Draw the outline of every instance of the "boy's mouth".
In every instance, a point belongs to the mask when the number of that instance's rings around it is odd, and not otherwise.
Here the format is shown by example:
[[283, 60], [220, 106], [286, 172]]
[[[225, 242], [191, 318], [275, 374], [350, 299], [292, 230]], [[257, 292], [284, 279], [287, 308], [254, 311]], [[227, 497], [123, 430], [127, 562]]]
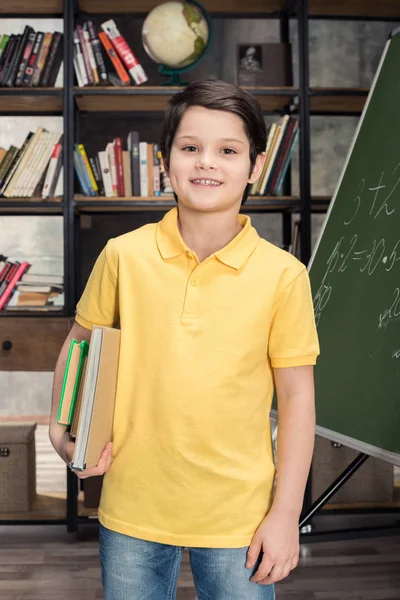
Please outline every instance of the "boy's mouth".
[[190, 182], [196, 185], [203, 186], [217, 187], [219, 186], [223, 183], [217, 180], [206, 178], [197, 178], [199, 179], [194, 179]]

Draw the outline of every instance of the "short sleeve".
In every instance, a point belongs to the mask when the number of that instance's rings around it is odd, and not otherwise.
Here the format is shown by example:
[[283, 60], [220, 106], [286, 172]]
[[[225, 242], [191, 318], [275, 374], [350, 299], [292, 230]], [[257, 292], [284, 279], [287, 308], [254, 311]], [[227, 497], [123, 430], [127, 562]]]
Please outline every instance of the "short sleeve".
[[314, 365], [319, 352], [319, 342], [315, 322], [310, 283], [307, 270], [303, 268], [298, 274], [293, 277], [289, 283], [283, 285], [282, 291], [278, 291], [273, 310], [269, 340], [269, 355], [272, 367], [279, 368], [310, 365]]
[[119, 307], [117, 274], [118, 270], [118, 257], [112, 250], [111, 240], [103, 250], [97, 259], [86, 285], [83, 293], [77, 305], [75, 319], [79, 324], [88, 329], [92, 329], [93, 325], [97, 325], [110, 327], [114, 327], [118, 324], [119, 318]]

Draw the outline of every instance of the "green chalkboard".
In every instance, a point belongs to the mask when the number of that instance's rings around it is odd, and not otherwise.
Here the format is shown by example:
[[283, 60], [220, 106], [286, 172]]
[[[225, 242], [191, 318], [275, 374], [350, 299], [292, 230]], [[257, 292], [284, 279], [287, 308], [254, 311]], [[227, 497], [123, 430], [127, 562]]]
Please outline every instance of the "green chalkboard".
[[321, 352], [315, 371], [317, 418], [318, 431], [329, 438], [400, 465], [400, 36], [397, 29], [387, 43], [354, 139], [309, 267]]

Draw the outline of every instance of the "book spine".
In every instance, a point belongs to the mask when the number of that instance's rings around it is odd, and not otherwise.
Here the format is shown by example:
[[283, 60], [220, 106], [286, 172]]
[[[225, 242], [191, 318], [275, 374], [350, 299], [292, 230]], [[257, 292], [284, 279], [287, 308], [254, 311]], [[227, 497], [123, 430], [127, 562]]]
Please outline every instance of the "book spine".
[[40, 51], [44, 38], [43, 32], [38, 32], [34, 41], [33, 48], [28, 61], [23, 77], [22, 81], [22, 85], [27, 86], [31, 86], [32, 79], [38, 59]]
[[23, 81], [25, 70], [28, 64], [35, 42], [35, 40], [38, 34], [36, 34], [31, 30], [28, 35], [28, 38], [26, 42], [21, 60], [17, 74], [15, 80], [15, 86], [20, 87]]
[[89, 161], [93, 174], [95, 180], [98, 188], [98, 194], [100, 195], [104, 195], [104, 191], [98, 165], [94, 157], [89, 157]]
[[113, 191], [111, 175], [109, 159], [107, 151], [100, 151], [98, 154], [101, 169], [101, 173], [104, 189], [104, 195], [107, 197], [113, 197]]
[[89, 84], [94, 84], [94, 79], [90, 63], [88, 51], [84, 37], [84, 33], [82, 25], [76, 25], [76, 29], [80, 44], [83, 56], [84, 62]]
[[10, 146], [9, 150], [7, 151], [6, 155], [2, 161], [0, 168], [0, 186], [2, 186], [10, 171], [13, 161], [18, 150], [15, 146]]
[[0, 285], [0, 298], [4, 293], [17, 270], [20, 264], [18, 261], [14, 262], [10, 261], [10, 265], [8, 270]]
[[140, 196], [144, 197], [148, 197], [148, 179], [147, 156], [147, 142], [140, 142], [139, 145], [140, 169]]
[[55, 58], [52, 67], [51, 66], [48, 82], [48, 86], [50, 87], [54, 87], [63, 61], [63, 50], [61, 42], [56, 52]]
[[8, 272], [14, 263], [10, 260], [6, 260], [0, 272], [0, 284], [3, 282]]
[[30, 132], [29, 133], [17, 155], [14, 164], [13, 168], [9, 170], [9, 172], [4, 180], [3, 184], [0, 183], [0, 195], [4, 193], [8, 185], [12, 180], [13, 176], [17, 169], [29, 144], [31, 138], [32, 138], [33, 134], [34, 133]]
[[153, 184], [154, 196], [160, 196], [160, 167], [159, 148], [158, 144], [154, 144], [153, 153]]
[[114, 140], [115, 144], [114, 146], [115, 150], [115, 155], [117, 175], [117, 182], [118, 196], [123, 197], [125, 196], [124, 176], [123, 167], [122, 143], [122, 139], [118, 137]]
[[47, 32], [44, 36], [43, 42], [41, 46], [36, 64], [32, 78], [30, 84], [31, 86], [35, 87], [39, 85], [42, 74], [47, 58], [48, 54], [51, 44], [53, 36], [52, 32]]
[[14, 52], [15, 49], [18, 42], [16, 35], [12, 34], [10, 37], [5, 53], [0, 76], [0, 85], [4, 85], [7, 78], [8, 73]]
[[18, 267], [18, 268], [14, 274], [6, 289], [2, 294], [0, 298], [0, 310], [3, 308], [7, 301], [10, 297], [17, 282], [21, 278], [23, 274], [30, 266], [29, 262], [23, 261]]
[[89, 162], [87, 154], [85, 148], [83, 144], [79, 144], [78, 143], [77, 148], [81, 155], [83, 163], [88, 174], [90, 180], [90, 184], [92, 189], [95, 193], [96, 194], [98, 194], [98, 187]]
[[51, 74], [53, 68], [59, 52], [62, 45], [63, 34], [59, 32], [56, 32], [53, 34], [51, 46], [49, 50], [47, 58], [42, 74], [39, 85], [42, 87], [48, 87]]
[[290, 118], [284, 134], [282, 138], [281, 146], [278, 153], [275, 166], [271, 175], [270, 183], [268, 184], [267, 193], [273, 195], [280, 174], [292, 140], [292, 134], [297, 120], [291, 117]]
[[117, 173], [115, 158], [114, 143], [110, 143], [106, 145], [106, 149], [108, 156], [110, 167], [111, 178], [112, 184], [113, 196], [118, 196]]
[[25, 46], [28, 40], [28, 36], [31, 29], [30, 27], [26, 26], [24, 30], [23, 34], [18, 36], [18, 43], [15, 50], [13, 54], [12, 63], [9, 69], [6, 81], [4, 82], [6, 86], [10, 87], [14, 86], [15, 81], [22, 58]]
[[20, 179], [22, 179], [23, 175], [35, 149], [39, 139], [44, 131], [45, 130], [40, 126], [32, 137], [24, 154], [19, 164], [13, 177], [4, 193], [5, 197], [13, 197], [16, 189], [19, 184]]
[[0, 44], [0, 64], [1, 66], [1, 61], [3, 56], [9, 40], [9, 36], [5, 34], [1, 37]]
[[148, 196], [153, 198], [154, 194], [154, 174], [153, 170], [154, 162], [154, 145], [151, 143], [147, 143], [147, 167], [148, 189]]
[[148, 80], [146, 73], [124, 38], [119, 31], [113, 19], [103, 22], [101, 26], [103, 30], [107, 35], [112, 43], [122, 61], [137, 85], [144, 83]]
[[96, 196], [96, 194], [92, 186], [91, 180], [82, 155], [79, 149], [78, 144], [75, 144], [75, 149], [77, 153], [77, 156], [81, 171], [82, 174], [84, 179], [89, 193], [87, 194], [90, 196]]
[[95, 59], [92, 46], [90, 42], [89, 33], [85, 28], [83, 32], [84, 39], [88, 55], [90, 67], [93, 76], [94, 84], [97, 85], [100, 83], [100, 80], [96, 62]]
[[114, 48], [105, 32], [99, 32], [99, 38], [102, 44], [116, 71], [118, 76], [121, 81], [122, 85], [128, 85], [130, 82], [130, 77], [119, 58]]
[[76, 59], [80, 75], [83, 83], [82, 88], [90, 83], [89, 82], [85, 66], [85, 64], [79, 39], [77, 32], [74, 32], [74, 44]]
[[64, 184], [63, 178], [64, 174], [62, 160], [60, 160], [60, 171], [58, 176], [54, 192], [55, 193], [51, 196], [55, 198], [63, 196]]
[[62, 143], [57, 143], [54, 147], [49, 163], [43, 188], [42, 193], [42, 198], [46, 198], [50, 196], [50, 191], [52, 186], [55, 186], [55, 182], [58, 174], [57, 171], [58, 166], [62, 152]]
[[140, 196], [140, 156], [139, 147], [140, 139], [138, 131], [132, 131], [132, 168], [133, 190], [133, 196], [138, 197]]
[[108, 83], [108, 76], [106, 68], [102, 51], [102, 46], [100, 41], [97, 36], [94, 21], [90, 20], [87, 23], [87, 27], [88, 29], [90, 42], [92, 46], [93, 52], [101, 81], [104, 83]]
[[285, 180], [286, 173], [290, 164], [293, 152], [297, 142], [299, 134], [299, 128], [297, 128], [297, 129], [294, 136], [292, 144], [281, 174], [280, 178], [277, 185], [277, 194], [279, 195], [281, 194], [284, 178]]
[[80, 160], [80, 154], [75, 148], [74, 153], [74, 165], [75, 169], [81, 189], [81, 192], [86, 196], [91, 196], [90, 190], [85, 177], [83, 167]]
[[130, 151], [123, 151], [123, 167], [124, 181], [125, 197], [132, 197], [131, 176], [131, 172]]

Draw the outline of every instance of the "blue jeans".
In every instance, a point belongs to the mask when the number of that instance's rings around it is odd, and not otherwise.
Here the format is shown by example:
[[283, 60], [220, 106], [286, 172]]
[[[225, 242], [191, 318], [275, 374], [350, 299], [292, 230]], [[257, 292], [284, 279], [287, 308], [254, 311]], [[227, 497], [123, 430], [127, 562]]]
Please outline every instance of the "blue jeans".
[[[100, 524], [100, 554], [102, 578], [105, 600], [176, 600], [177, 584], [183, 547], [169, 545], [146, 541], [111, 531]], [[246, 558], [248, 547], [233, 549], [209, 548], [189, 548], [190, 562], [198, 600], [274, 600], [274, 586], [257, 584], [248, 581], [258, 567], [258, 562], [253, 569], [245, 569]]]

